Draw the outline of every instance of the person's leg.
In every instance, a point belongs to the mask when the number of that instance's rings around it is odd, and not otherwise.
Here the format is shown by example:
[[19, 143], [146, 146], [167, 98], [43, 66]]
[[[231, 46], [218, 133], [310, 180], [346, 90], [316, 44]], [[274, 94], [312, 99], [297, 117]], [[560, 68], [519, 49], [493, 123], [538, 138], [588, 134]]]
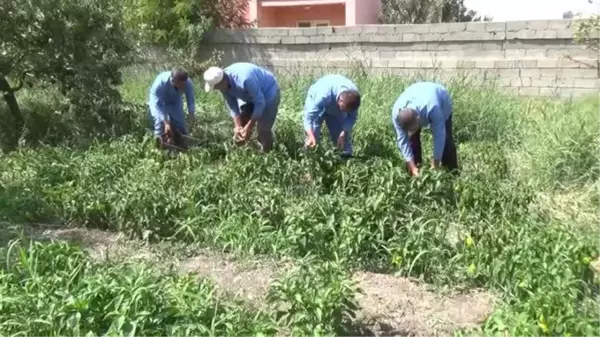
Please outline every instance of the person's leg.
[[278, 113], [278, 109], [280, 101], [280, 96], [278, 91], [273, 99], [268, 102], [264, 112], [262, 116], [257, 123], [258, 139], [261, 146], [263, 152], [267, 153], [272, 149], [273, 145], [273, 127]]
[[187, 129], [187, 124], [184, 113], [182, 105], [176, 105], [170, 108], [170, 122], [172, 131], [171, 140], [173, 145], [180, 148], [185, 149], [187, 148], [187, 144], [185, 136], [188, 134]]
[[458, 173], [458, 165], [457, 152], [456, 147], [454, 142], [452, 126], [452, 115], [450, 115], [445, 124], [446, 135], [445, 144], [441, 161], [442, 166], [446, 167], [446, 168], [454, 173]]

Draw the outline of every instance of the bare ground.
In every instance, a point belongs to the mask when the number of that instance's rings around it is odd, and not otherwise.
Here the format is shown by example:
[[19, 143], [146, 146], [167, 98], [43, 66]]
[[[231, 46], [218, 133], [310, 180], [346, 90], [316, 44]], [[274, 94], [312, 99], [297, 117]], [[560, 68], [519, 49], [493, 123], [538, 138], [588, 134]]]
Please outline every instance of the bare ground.
[[[353, 277], [365, 294], [358, 294], [358, 300], [361, 308], [357, 315], [357, 324], [364, 329], [363, 333], [376, 336], [451, 336], [456, 329], [473, 328], [482, 324], [493, 309], [495, 297], [491, 294], [482, 290], [474, 290], [469, 293], [442, 295], [427, 289], [426, 285], [404, 278], [391, 275], [366, 272], [356, 272]], [[160, 263], [162, 265], [177, 263], [182, 273], [193, 272], [200, 277], [209, 277], [215, 282], [219, 290], [242, 298], [254, 306], [260, 307], [270, 283], [286, 266], [280, 262], [264, 260], [240, 261], [228, 255], [212, 252], [203, 252], [196, 256], [178, 261], [175, 257], [166, 255], [139, 241], [128, 240], [120, 234], [90, 229], [49, 228], [28, 229], [27, 236], [37, 239], [51, 239], [78, 243], [97, 260], [120, 259]]]

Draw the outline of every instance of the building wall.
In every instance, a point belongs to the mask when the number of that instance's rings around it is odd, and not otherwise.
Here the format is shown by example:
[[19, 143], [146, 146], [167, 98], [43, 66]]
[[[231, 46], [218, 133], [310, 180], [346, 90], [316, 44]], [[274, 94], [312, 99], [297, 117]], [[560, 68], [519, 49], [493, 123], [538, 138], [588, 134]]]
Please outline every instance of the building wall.
[[304, 20], [330, 20], [331, 25], [342, 26], [346, 24], [344, 4], [331, 4], [327, 5], [311, 6], [309, 10], [302, 6], [270, 7], [261, 7], [261, 19], [259, 23], [259, 27], [297, 27], [297, 21]]
[[381, 0], [355, 0], [355, 25], [378, 24], [378, 17], [382, 7]]
[[249, 61], [288, 73], [298, 71], [305, 73], [315, 71], [323, 73], [342, 72], [359, 63], [371, 74], [390, 73], [406, 76], [446, 79], [459, 76], [470, 76], [474, 79], [496, 79], [499, 86], [522, 95], [554, 95], [567, 96], [598, 92], [599, 86], [598, 65], [598, 55], [573, 42], [574, 20], [550, 20], [543, 21], [483, 22], [455, 23], [423, 25], [373, 25], [350, 27], [332, 27], [277, 29], [217, 30], [207, 36], [207, 53], [217, 49], [223, 52], [223, 64], [239, 61]]

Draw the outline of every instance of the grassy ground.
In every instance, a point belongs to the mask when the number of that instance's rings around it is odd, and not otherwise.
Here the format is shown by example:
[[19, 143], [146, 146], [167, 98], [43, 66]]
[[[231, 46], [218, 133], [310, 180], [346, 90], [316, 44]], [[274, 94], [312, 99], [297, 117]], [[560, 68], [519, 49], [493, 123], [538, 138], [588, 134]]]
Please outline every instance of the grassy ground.
[[[484, 287], [502, 299], [491, 316], [475, 331], [456, 332], [489, 335], [599, 335], [598, 278], [591, 266], [598, 257], [598, 187], [600, 138], [597, 98], [577, 101], [524, 100], [456, 81], [447, 82], [454, 100], [456, 137], [463, 174], [455, 180], [439, 172], [427, 172], [419, 179], [408, 178], [395, 145], [389, 110], [409, 80], [404, 78], [351, 76], [365, 95], [354, 134], [355, 152], [362, 158], [340, 161], [326, 141], [317, 154], [299, 151], [302, 142], [301, 111], [306, 90], [314, 78], [306, 76], [285, 80], [281, 106], [276, 128], [277, 150], [263, 157], [250, 149], [235, 149], [231, 144], [231, 127], [220, 95], [201, 92], [202, 83], [196, 80], [199, 126], [193, 135], [210, 143], [172, 160], [153, 150], [148, 138], [137, 133], [84, 149], [45, 147], [20, 151], [0, 159], [0, 215], [6, 223], [55, 222], [118, 231], [154, 242], [164, 240], [227, 252], [240, 256], [263, 255], [304, 266], [275, 285], [268, 307], [253, 312], [242, 304], [217, 303], [209, 285], [135, 265], [91, 263], [72, 247], [61, 244], [38, 245], [9, 253], [0, 278], [0, 333], [27, 334], [130, 333], [135, 326], [135, 334], [275, 334], [292, 330], [297, 334], [341, 334], [349, 329], [355, 291], [348, 273], [360, 270], [417, 278], [438, 288], [463, 289]], [[128, 71], [122, 91], [127, 100], [143, 103], [155, 71], [141, 68]], [[24, 92], [20, 98], [25, 109], [53, 104], [50, 99]], [[431, 134], [425, 133], [424, 154], [431, 156]], [[139, 129], [146, 127], [145, 115], [140, 114]]]

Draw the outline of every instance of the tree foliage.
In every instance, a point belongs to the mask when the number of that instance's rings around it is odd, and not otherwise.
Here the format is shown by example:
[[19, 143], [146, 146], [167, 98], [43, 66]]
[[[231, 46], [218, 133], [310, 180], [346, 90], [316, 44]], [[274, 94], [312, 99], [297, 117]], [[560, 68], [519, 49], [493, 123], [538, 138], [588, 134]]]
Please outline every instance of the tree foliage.
[[464, 0], [382, 0], [382, 11], [379, 18], [379, 22], [385, 24], [420, 24], [446, 22], [488, 21], [492, 19], [486, 16], [482, 18], [476, 11], [468, 9], [464, 4]]
[[213, 27], [238, 28], [250, 26], [245, 14], [249, 11], [248, 1], [240, 0], [124, 0], [124, 22], [127, 28], [135, 34], [141, 48], [151, 45], [155, 46], [164, 47], [168, 50], [169, 58], [179, 65], [183, 65], [189, 72], [198, 73], [202, 71], [205, 63], [199, 60], [205, 59], [201, 46], [204, 34]]
[[[2, 36], [0, 43], [0, 89], [9, 108], [10, 116], [2, 116], [13, 122], [3, 123], [1, 132], [5, 135], [2, 148], [9, 150], [14, 148], [28, 117], [21, 112], [14, 93], [26, 84], [30, 86], [53, 87], [65, 97], [68, 103], [66, 111], [53, 117], [69, 124], [69, 134], [77, 136], [88, 135], [101, 132], [116, 125], [122, 125], [120, 109], [120, 95], [115, 87], [121, 83], [121, 68], [130, 62], [130, 45], [121, 22], [120, 3], [115, 0], [5, 0], [0, 3], [0, 29]], [[10, 85], [10, 79], [18, 83]]]
[[[600, 27], [600, 15], [594, 14], [587, 18], [578, 20], [575, 31], [574, 38], [575, 42], [586, 45], [587, 48], [592, 50], [597, 53], [599, 51], [600, 43], [599, 35]], [[593, 4], [595, 0], [588, 0], [588, 4]]]

